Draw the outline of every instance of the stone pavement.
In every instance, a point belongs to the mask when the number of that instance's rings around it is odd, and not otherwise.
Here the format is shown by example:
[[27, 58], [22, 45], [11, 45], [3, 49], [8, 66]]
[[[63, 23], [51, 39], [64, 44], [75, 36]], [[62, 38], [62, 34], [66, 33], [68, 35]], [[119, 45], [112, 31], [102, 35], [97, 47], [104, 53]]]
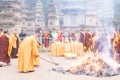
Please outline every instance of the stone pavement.
[[[13, 59], [11, 60], [11, 64], [8, 66], [0, 67], [0, 80], [120, 80], [120, 75], [118, 76], [111, 77], [105, 78], [98, 78], [89, 76], [81, 75], [64, 74], [58, 73], [51, 70], [53, 68], [60, 67], [64, 67], [62, 66], [66, 67], [73, 64], [78, 62], [79, 58], [78, 58], [75, 60], [68, 60], [63, 57], [52, 57], [52, 59], [56, 62], [60, 64], [57, 66], [53, 64], [47, 62], [41, 59], [41, 65], [39, 67], [35, 67], [35, 72], [27, 73], [19, 73], [17, 70], [17, 59]], [[47, 54], [48, 54], [50, 53], [45, 54], [47, 53], [41, 53], [41, 57], [42, 57], [50, 61], [51, 60]]]

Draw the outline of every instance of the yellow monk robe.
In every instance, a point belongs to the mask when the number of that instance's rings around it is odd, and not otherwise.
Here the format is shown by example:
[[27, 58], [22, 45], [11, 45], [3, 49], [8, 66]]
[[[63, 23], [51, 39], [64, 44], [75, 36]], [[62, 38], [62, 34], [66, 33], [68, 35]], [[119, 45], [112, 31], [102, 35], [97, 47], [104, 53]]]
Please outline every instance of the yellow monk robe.
[[17, 38], [16, 38], [14, 34], [11, 34], [10, 36], [12, 40], [12, 47], [15, 48], [17, 47], [16, 41], [17, 39], [18, 38], [19, 43], [20, 46], [20, 39], [18, 35], [16, 35], [17, 37]]
[[18, 50], [18, 71], [23, 72], [35, 71], [34, 70], [34, 59], [38, 57], [39, 57], [39, 52], [37, 46], [38, 45], [37, 41], [34, 36], [30, 36], [28, 37], [27, 37], [22, 41], [20, 46]]
[[16, 42], [17, 38], [12, 34], [11, 33], [10, 37], [12, 41], [12, 47], [16, 48]]
[[113, 46], [115, 46], [117, 43], [120, 37], [120, 35], [117, 35], [114, 40], [113, 42]]
[[[40, 64], [40, 56], [39, 58], [40, 54], [39, 56], [34, 58], [34, 66], [39, 66]], [[38, 50], [39, 52], [40, 45], [38, 42], [37, 45]]]
[[10, 56], [11, 55], [12, 47], [12, 40], [10, 36], [6, 34], [6, 35], [9, 39], [9, 43], [8, 50], [8, 55]]
[[13, 33], [10, 35], [10, 37], [12, 41], [12, 48], [11, 57], [14, 58], [18, 56], [18, 50], [20, 43], [20, 39], [18, 35]]

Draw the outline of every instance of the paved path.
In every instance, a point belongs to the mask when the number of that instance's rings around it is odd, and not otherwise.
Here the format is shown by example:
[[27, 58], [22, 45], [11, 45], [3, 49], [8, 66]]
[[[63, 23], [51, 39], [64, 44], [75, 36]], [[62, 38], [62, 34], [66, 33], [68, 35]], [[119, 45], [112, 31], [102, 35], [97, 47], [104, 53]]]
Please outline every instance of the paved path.
[[[19, 73], [17, 70], [17, 59], [12, 59], [11, 61], [11, 65], [2, 67], [0, 67], [0, 80], [120, 80], [120, 75], [118, 76], [111, 77], [107, 78], [99, 78], [93, 77], [82, 75], [77, 75], [65, 74], [61, 74], [50, 70], [53, 68], [57, 67], [59, 67], [53, 64], [51, 64], [45, 61], [41, 60], [41, 64], [40, 66], [35, 68], [35, 72], [27, 73]], [[79, 58], [76, 60], [68, 60], [63, 57], [52, 57], [52, 59], [55, 59], [53, 60], [60, 64], [59, 66], [65, 66], [73, 64], [73, 63], [70, 62], [77, 62]], [[41, 53], [41, 57], [45, 57], [43, 58], [50, 60], [50, 58], [45, 53]]]

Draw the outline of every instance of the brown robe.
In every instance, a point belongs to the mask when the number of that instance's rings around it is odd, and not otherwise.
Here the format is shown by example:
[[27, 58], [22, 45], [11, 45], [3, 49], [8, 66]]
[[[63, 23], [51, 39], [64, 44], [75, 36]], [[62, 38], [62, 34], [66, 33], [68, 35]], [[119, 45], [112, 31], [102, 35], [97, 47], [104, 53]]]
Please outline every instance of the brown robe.
[[47, 32], [45, 33], [44, 34], [44, 44], [45, 48], [48, 48], [49, 46], [49, 33]]
[[84, 46], [84, 39], [85, 37], [83, 32], [80, 32], [80, 37], [79, 42], [81, 42]]
[[9, 62], [10, 64], [10, 58], [8, 54], [9, 40], [9, 39], [6, 35], [2, 35], [0, 38], [0, 61], [8, 64]]
[[92, 35], [88, 32], [86, 32], [85, 35], [85, 46], [87, 51], [91, 48], [92, 42]]
[[115, 47], [115, 52], [116, 52], [114, 56], [114, 57], [117, 62], [120, 62], [120, 38], [119, 40]]

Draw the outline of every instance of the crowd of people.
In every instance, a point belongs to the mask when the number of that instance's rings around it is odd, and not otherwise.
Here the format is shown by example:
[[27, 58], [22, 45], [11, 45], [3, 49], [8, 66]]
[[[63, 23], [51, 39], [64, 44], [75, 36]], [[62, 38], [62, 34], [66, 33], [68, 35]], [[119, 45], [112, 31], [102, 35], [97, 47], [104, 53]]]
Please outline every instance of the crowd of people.
[[84, 48], [83, 48], [85, 52], [101, 53], [104, 54], [108, 52], [112, 55], [109, 55], [116, 61], [119, 63], [120, 63], [120, 32], [110, 32], [112, 33], [104, 32], [98, 32], [100, 31], [91, 32], [88, 30], [84, 31], [80, 30], [79, 31], [57, 30], [46, 30], [44, 31], [40, 30], [36, 30], [34, 34], [30, 36], [27, 36], [22, 29], [21, 34], [18, 34], [16, 30], [13, 30], [11, 34], [8, 34], [8, 31], [3, 31], [5, 30], [0, 29], [0, 67], [1, 67], [5, 65], [9, 65], [10, 61], [10, 58], [17, 58], [18, 56], [18, 71], [23, 72], [29, 72], [34, 71], [34, 66], [39, 66], [40, 64], [40, 53], [38, 49], [40, 48], [40, 46], [47, 48], [49, 47], [51, 43], [56, 42], [62, 42], [62, 43], [67, 41], [68, 42], [75, 42], [82, 43]]
[[92, 32], [88, 30], [84, 31], [82, 30], [76, 31], [70, 30], [72, 31], [68, 30], [70, 31], [66, 30], [57, 30], [59, 31], [55, 30], [49, 30], [44, 32], [40, 31], [40, 34], [42, 34], [40, 38], [42, 39], [40, 39], [41, 45], [42, 43], [45, 47], [49, 47], [49, 44], [53, 42], [62, 42], [62, 43], [66, 42], [66, 41], [71, 43], [72, 42], [77, 42], [82, 43], [84, 48], [84, 52], [88, 52], [99, 53], [103, 54], [108, 53], [111, 55], [108, 55], [118, 62], [120, 62], [120, 31], [94, 31]]
[[[40, 65], [39, 50], [38, 50], [40, 47], [40, 45], [37, 40], [38, 34], [38, 32], [36, 32], [32, 35], [31, 36], [27, 36], [23, 39], [24, 38], [20, 39], [21, 35], [20, 33], [20, 36], [17, 32], [17, 30], [13, 30], [11, 34], [8, 34], [8, 31], [7, 31], [0, 29], [0, 67], [5, 66], [10, 64], [10, 59], [13, 58], [18, 58], [18, 71], [21, 72], [29, 72], [34, 71], [34, 66], [38, 66]], [[21, 40], [23, 41], [20, 41]]]
[[11, 32], [13, 33], [9, 34], [8, 35], [8, 31], [3, 31], [1, 28], [0, 31], [0, 65], [1, 67], [4, 63], [4, 65], [7, 64], [7, 66], [10, 62], [10, 55], [12, 58], [16, 58], [17, 57], [18, 49], [18, 48], [20, 44], [20, 39], [18, 34], [17, 36], [17, 31], [15, 30]]

